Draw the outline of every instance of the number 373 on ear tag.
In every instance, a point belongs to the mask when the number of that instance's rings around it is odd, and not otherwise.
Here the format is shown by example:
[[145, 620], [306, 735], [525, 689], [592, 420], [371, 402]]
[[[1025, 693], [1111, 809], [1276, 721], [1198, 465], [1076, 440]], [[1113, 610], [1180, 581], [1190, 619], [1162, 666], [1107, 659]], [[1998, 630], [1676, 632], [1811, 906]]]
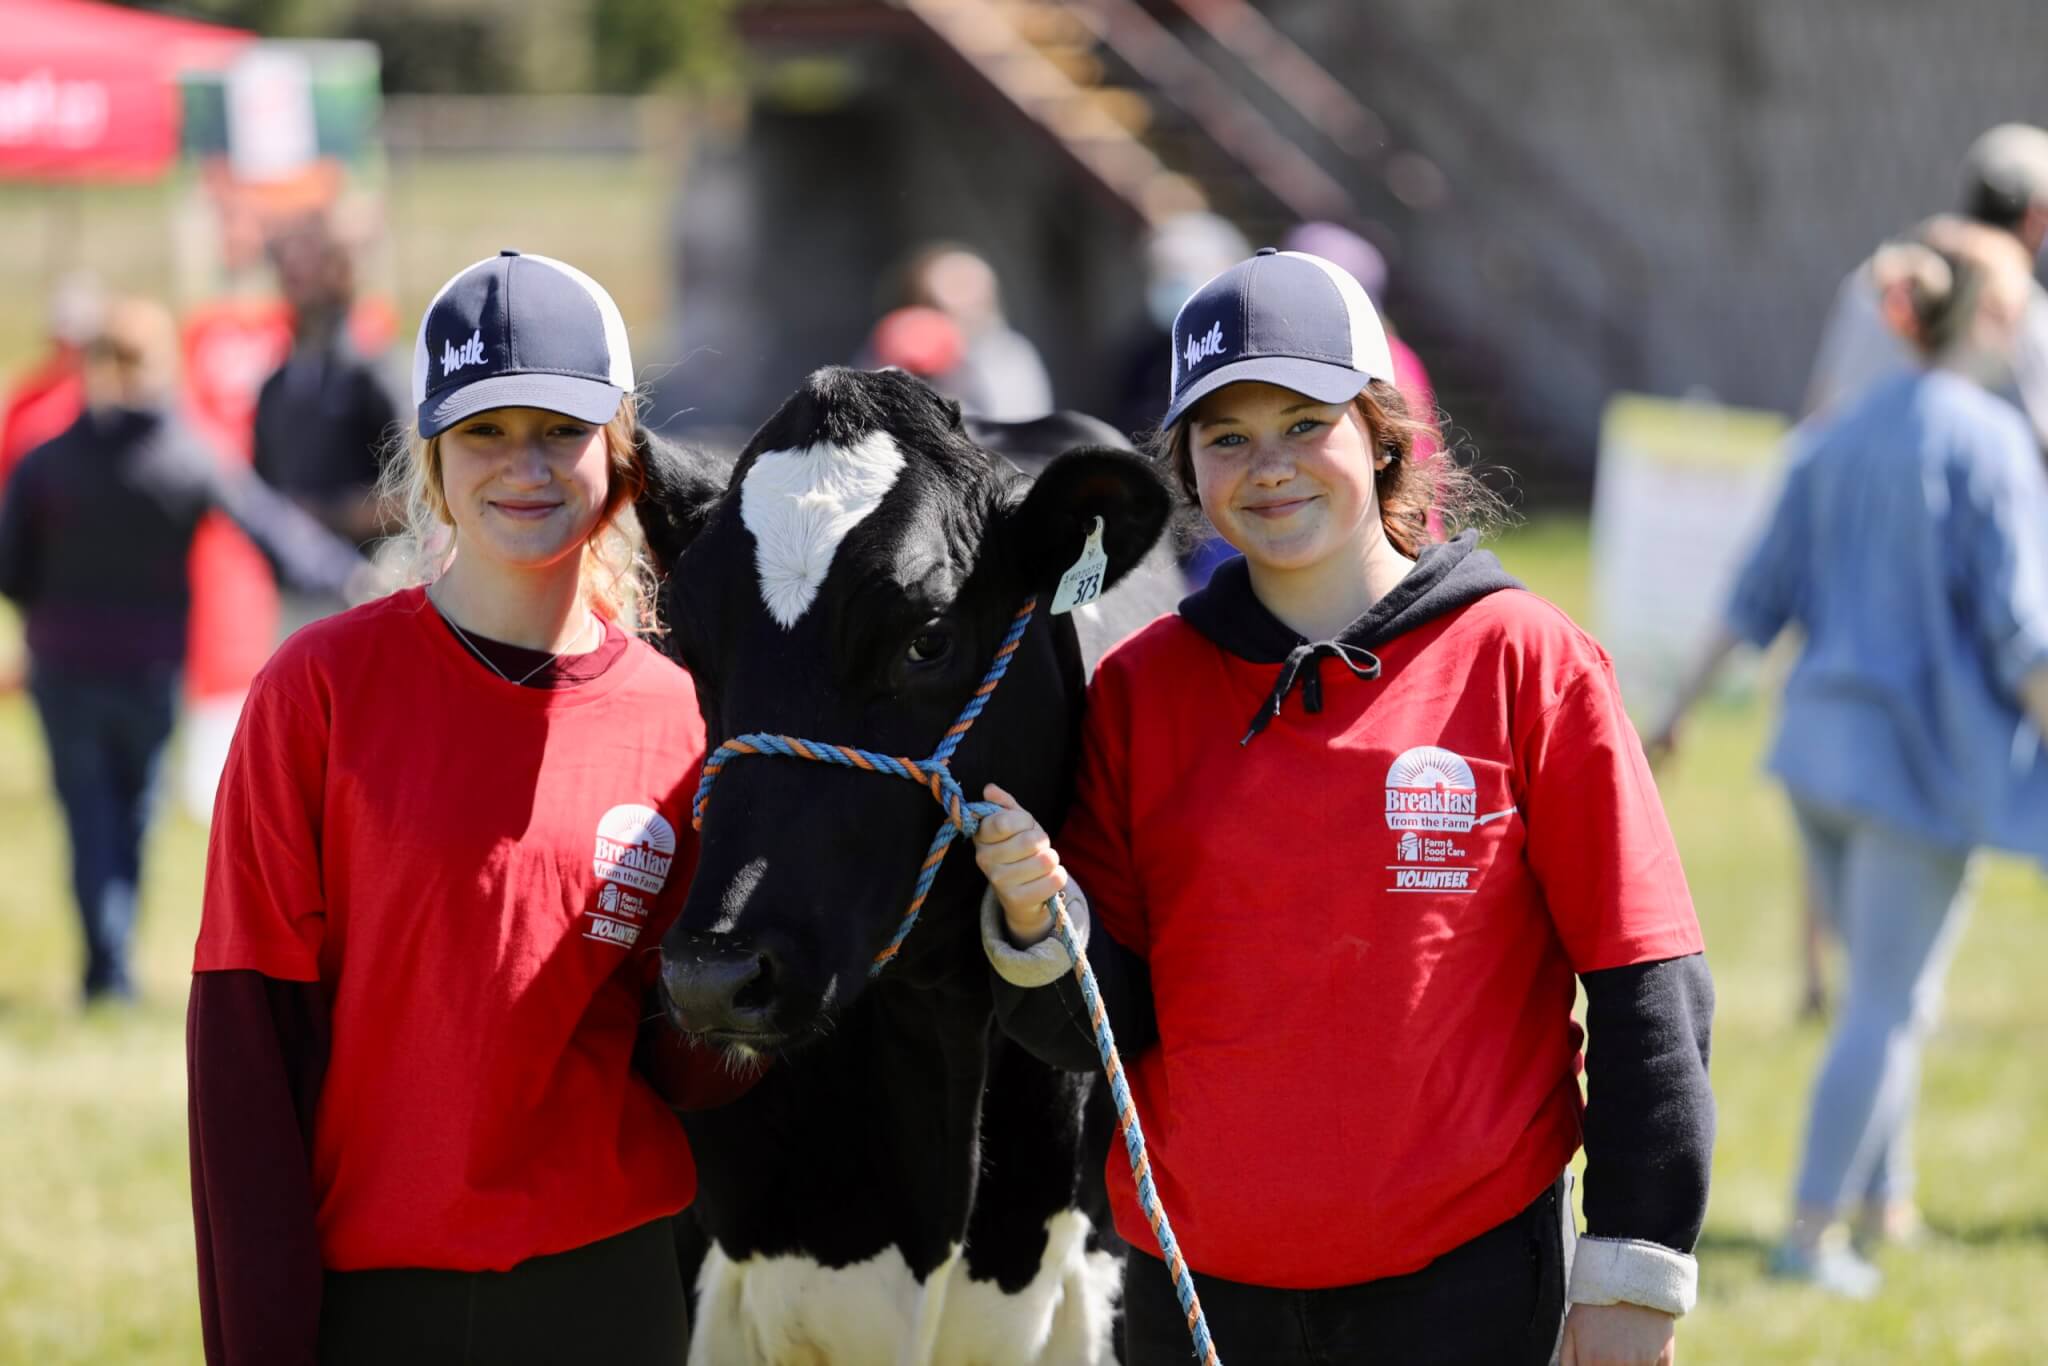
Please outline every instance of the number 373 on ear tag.
[[1050, 608], [1050, 614], [1056, 615], [1068, 613], [1099, 598], [1104, 590], [1109, 561], [1102, 544], [1104, 520], [1097, 516], [1078, 559], [1061, 577]]

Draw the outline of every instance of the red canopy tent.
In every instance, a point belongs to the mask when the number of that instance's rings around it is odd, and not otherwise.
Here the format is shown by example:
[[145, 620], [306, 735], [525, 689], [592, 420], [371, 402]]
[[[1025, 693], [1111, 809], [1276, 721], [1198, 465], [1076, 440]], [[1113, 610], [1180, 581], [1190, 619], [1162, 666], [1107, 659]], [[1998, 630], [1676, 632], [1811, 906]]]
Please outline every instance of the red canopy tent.
[[177, 75], [184, 70], [223, 68], [254, 36], [244, 31], [86, 0], [0, 0], [0, 159], [0, 180], [148, 180], [166, 173], [178, 156], [181, 103]]

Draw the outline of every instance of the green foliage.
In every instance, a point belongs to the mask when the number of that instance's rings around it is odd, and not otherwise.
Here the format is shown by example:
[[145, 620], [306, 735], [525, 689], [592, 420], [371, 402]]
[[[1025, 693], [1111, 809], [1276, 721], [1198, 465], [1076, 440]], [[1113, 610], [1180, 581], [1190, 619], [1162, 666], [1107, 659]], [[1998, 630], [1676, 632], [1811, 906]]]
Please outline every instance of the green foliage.
[[581, 0], [573, 6], [532, 5], [519, 0], [471, 0], [464, 4], [419, 5], [407, 0], [149, 0], [137, 7], [174, 12], [247, 29], [264, 37], [355, 37], [375, 42], [381, 51], [384, 90], [391, 93], [505, 93], [581, 91], [609, 94], [634, 94], [666, 89], [702, 90], [726, 85], [737, 76], [737, 48], [730, 19], [739, 0]]
[[595, 88], [604, 94], [635, 93], [661, 88], [702, 87], [731, 79], [736, 48], [729, 19], [736, 0], [591, 0], [590, 27]]
[[161, 11], [245, 29], [265, 37], [295, 37], [320, 36], [321, 28], [355, 6], [350, 0], [146, 0], [132, 7]]
[[347, 35], [372, 42], [378, 47], [382, 89], [390, 94], [452, 94], [515, 91], [521, 88], [519, 66], [508, 46], [507, 29], [490, 14], [450, 13], [377, 5], [363, 5], [348, 19]]

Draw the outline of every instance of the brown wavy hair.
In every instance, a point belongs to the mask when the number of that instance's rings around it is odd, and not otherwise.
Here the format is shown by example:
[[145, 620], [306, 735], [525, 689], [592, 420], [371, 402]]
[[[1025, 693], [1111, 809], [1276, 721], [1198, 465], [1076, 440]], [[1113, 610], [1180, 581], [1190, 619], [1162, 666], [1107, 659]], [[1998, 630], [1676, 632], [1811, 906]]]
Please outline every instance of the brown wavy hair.
[[[1398, 388], [1384, 380], [1372, 380], [1351, 402], [1375, 449], [1389, 458], [1387, 466], [1374, 472], [1375, 494], [1387, 540], [1404, 556], [1413, 559], [1433, 543], [1429, 525], [1432, 510], [1448, 533], [1474, 526], [1484, 533], [1508, 518], [1503, 498], [1455, 457], [1434, 420], [1412, 414]], [[1189, 418], [1185, 417], [1155, 438], [1153, 454], [1168, 468], [1195, 522], [1202, 518], [1188, 434]], [[1444, 446], [1436, 455], [1418, 461], [1413, 453], [1425, 437]]]

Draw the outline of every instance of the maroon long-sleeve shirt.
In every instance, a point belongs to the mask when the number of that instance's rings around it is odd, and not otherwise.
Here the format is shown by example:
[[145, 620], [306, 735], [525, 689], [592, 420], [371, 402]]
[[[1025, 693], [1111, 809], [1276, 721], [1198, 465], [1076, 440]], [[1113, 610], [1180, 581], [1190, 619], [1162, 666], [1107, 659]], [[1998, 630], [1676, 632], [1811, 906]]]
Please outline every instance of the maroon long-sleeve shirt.
[[[329, 1048], [329, 1010], [321, 984], [273, 979], [252, 970], [195, 973], [187, 1017], [188, 1111], [191, 1178], [203, 1339], [207, 1362], [289, 1366], [316, 1361], [323, 1273], [311, 1163], [314, 1124]], [[644, 1031], [635, 1064], [672, 1107], [691, 1110], [723, 1104], [745, 1091], [757, 1077], [734, 1074], [655, 1018]], [[548, 663], [546, 654], [472, 636], [464, 638], [479, 660], [515, 680], [536, 669], [526, 686], [563, 687], [598, 677], [625, 653], [626, 639], [610, 628], [598, 650]]]

